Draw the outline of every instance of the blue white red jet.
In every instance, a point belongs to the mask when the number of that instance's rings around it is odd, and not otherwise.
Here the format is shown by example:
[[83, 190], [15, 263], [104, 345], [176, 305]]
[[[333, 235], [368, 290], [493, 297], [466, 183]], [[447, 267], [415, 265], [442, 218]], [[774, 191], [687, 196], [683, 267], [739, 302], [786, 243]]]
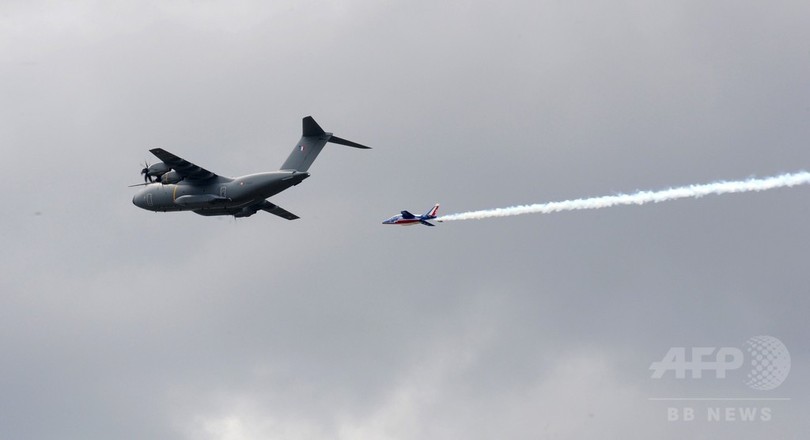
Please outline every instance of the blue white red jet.
[[436, 226], [427, 221], [433, 219], [437, 218], [437, 212], [439, 208], [439, 204], [437, 203], [428, 211], [423, 215], [417, 216], [406, 210], [400, 212], [401, 214], [392, 217], [384, 221], [383, 224], [387, 224], [407, 226], [421, 224], [428, 226]]

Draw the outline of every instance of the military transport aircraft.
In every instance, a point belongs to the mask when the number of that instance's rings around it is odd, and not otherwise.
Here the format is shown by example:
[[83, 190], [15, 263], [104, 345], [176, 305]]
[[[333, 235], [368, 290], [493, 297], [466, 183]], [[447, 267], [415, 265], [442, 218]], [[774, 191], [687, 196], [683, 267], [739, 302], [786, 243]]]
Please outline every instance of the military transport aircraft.
[[143, 168], [144, 183], [132, 186], [145, 186], [133, 198], [133, 203], [140, 208], [157, 212], [180, 211], [191, 211], [204, 216], [231, 215], [235, 217], [248, 217], [260, 210], [291, 220], [300, 218], [265, 199], [300, 183], [309, 176], [308, 169], [327, 142], [363, 149], [371, 148], [339, 137], [323, 130], [312, 117], [303, 118], [303, 135], [279, 171], [257, 173], [233, 178], [218, 175], [160, 148], [149, 150], [162, 161]]
[[417, 216], [406, 210], [402, 211], [399, 215], [394, 216], [384, 221], [383, 224], [390, 224], [406, 226], [421, 224], [428, 226], [436, 226], [427, 221], [437, 217], [437, 212], [439, 208], [439, 204], [437, 202], [431, 209], [421, 216]]

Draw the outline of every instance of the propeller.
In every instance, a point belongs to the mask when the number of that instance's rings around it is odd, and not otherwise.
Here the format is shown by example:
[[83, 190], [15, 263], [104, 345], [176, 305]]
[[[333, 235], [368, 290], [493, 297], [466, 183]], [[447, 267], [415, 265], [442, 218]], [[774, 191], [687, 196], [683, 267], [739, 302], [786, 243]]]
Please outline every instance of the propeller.
[[[161, 178], [172, 170], [170, 166], [163, 162], [159, 162], [151, 165], [145, 159], [142, 165], [141, 175], [142, 174], [144, 183], [132, 186], [147, 185], [156, 182], [166, 182], [166, 180]], [[178, 178], [172, 174], [172, 181], [169, 183], [175, 183], [183, 178]]]
[[144, 160], [143, 164], [143, 168], [140, 173], [144, 176], [144, 183], [142, 183], [130, 185], [128, 187], [144, 186], [153, 183], [152, 176], [149, 172], [149, 169], [150, 165], [147, 160]]
[[141, 173], [144, 177], [144, 183], [151, 183], [153, 182], [152, 177], [149, 173], [149, 167], [150, 167], [149, 163], [145, 160], [143, 166], [144, 164], [144, 168], [142, 169]]

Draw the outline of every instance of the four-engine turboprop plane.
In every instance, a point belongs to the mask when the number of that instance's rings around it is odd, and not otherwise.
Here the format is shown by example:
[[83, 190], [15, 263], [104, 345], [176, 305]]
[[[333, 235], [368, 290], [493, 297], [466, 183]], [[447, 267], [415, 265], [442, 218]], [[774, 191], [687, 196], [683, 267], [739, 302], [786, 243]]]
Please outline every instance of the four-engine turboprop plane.
[[204, 216], [230, 215], [237, 217], [248, 217], [262, 210], [289, 220], [300, 218], [265, 199], [300, 183], [310, 176], [308, 169], [327, 142], [363, 149], [371, 148], [339, 137], [323, 130], [312, 117], [303, 118], [303, 135], [290, 155], [278, 171], [258, 173], [233, 178], [218, 175], [160, 148], [149, 150], [162, 161], [142, 169], [144, 180], [144, 188], [133, 197], [133, 202], [137, 207], [156, 212], [191, 211]]
[[383, 224], [390, 224], [406, 226], [421, 224], [428, 226], [436, 226], [427, 221], [437, 217], [437, 212], [439, 208], [439, 204], [437, 202], [431, 209], [421, 216], [417, 216], [406, 210], [402, 211], [399, 215], [394, 216], [384, 221]]

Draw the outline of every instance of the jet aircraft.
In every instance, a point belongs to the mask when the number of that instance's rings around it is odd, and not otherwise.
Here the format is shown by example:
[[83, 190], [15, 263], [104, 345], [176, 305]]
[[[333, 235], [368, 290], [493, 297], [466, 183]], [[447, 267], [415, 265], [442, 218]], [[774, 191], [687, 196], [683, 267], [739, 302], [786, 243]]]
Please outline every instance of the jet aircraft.
[[417, 216], [406, 210], [402, 211], [399, 215], [394, 216], [384, 221], [383, 224], [389, 224], [407, 226], [422, 224], [428, 226], [436, 226], [427, 221], [437, 217], [437, 212], [439, 208], [439, 204], [437, 203], [428, 211], [424, 215]]
[[364, 149], [369, 147], [335, 136], [323, 130], [312, 117], [303, 117], [303, 135], [292, 152], [278, 171], [256, 173], [233, 178], [218, 175], [160, 148], [149, 150], [162, 161], [143, 168], [144, 183], [132, 186], [145, 186], [133, 198], [133, 203], [143, 209], [157, 212], [190, 211], [205, 216], [232, 215], [236, 217], [248, 217], [260, 210], [291, 220], [300, 218], [265, 199], [300, 183], [311, 175], [308, 170], [327, 142]]

